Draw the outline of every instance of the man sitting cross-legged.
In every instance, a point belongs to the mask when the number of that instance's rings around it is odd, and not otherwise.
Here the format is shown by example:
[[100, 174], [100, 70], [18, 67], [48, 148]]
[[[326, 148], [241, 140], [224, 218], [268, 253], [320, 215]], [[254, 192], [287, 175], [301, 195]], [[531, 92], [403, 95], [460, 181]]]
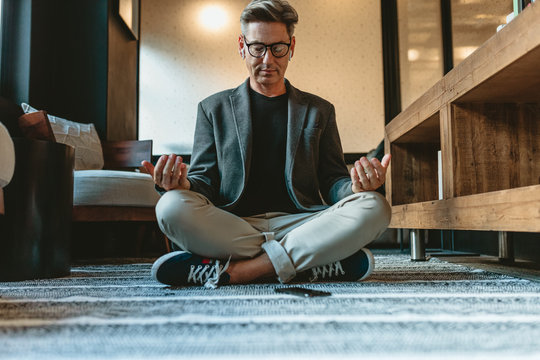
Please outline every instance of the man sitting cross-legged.
[[163, 194], [155, 209], [161, 230], [182, 250], [164, 255], [153, 264], [152, 273], [157, 281], [172, 285], [202, 284], [209, 287], [225, 284], [247, 283], [264, 278], [277, 277], [281, 282], [326, 280], [339, 281], [357, 281], [368, 277], [374, 266], [373, 256], [365, 247], [385, 230], [390, 220], [390, 208], [384, 197], [374, 191], [384, 183], [391, 155], [386, 155], [381, 162], [361, 157], [349, 172], [344, 161], [333, 105], [322, 98], [296, 89], [284, 76], [295, 49], [294, 27], [298, 20], [297, 13], [285, 0], [253, 0], [241, 14], [241, 33], [238, 38], [238, 50], [249, 72], [249, 78], [239, 87], [213, 95], [199, 103], [192, 157], [189, 171], [179, 155], [162, 156], [154, 166], [147, 162], [143, 163]]

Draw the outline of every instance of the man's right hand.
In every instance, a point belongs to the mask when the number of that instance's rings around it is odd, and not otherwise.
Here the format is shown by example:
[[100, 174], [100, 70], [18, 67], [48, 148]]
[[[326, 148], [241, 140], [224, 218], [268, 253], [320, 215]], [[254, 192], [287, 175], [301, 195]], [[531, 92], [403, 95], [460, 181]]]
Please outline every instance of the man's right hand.
[[152, 176], [155, 184], [160, 187], [168, 191], [171, 190], [178, 189], [189, 190], [191, 185], [187, 177], [187, 165], [182, 162], [182, 157], [174, 154], [169, 155], [162, 155], [156, 163], [155, 168], [149, 161], [143, 161], [142, 164], [150, 175]]

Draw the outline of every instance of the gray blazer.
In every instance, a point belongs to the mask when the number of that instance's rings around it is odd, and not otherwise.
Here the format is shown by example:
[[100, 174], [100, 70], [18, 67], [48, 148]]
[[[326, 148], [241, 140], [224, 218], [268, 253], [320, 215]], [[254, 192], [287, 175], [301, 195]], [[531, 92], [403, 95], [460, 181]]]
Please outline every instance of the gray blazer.
[[[300, 211], [318, 211], [329, 207], [321, 200], [321, 195], [326, 203], [331, 205], [352, 193], [350, 176], [344, 161], [343, 153], [335, 118], [335, 110], [332, 104], [317, 96], [297, 90], [286, 80], [288, 96], [288, 123], [286, 148], [285, 181], [290, 197]], [[192, 156], [188, 176], [192, 190], [203, 194], [215, 205], [226, 210], [232, 210], [246, 187], [252, 156], [252, 127], [248, 79], [239, 87], [221, 92], [211, 96], [199, 103]]]

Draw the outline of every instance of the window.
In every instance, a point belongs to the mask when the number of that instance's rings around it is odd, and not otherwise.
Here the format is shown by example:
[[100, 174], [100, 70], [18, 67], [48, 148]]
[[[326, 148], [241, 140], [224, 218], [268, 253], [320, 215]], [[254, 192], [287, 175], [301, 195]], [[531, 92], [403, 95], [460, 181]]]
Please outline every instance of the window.
[[409, 0], [398, 0], [398, 22], [400, 69], [401, 77], [400, 81], [402, 110], [406, 108], [415, 100], [443, 77], [442, 44], [441, 13], [439, 1]]
[[513, 12], [513, 0], [452, 0], [451, 4], [453, 55], [454, 67], [462, 61], [482, 44], [495, 34], [499, 25], [506, 24], [506, 17]]

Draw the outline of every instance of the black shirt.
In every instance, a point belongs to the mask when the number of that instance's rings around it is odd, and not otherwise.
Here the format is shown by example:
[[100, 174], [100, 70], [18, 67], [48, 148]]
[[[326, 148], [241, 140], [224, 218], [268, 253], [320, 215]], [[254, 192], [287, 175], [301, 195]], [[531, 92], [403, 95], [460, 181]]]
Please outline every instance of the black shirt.
[[298, 212], [288, 193], [285, 182], [285, 168], [288, 110], [288, 95], [284, 94], [276, 97], [267, 97], [250, 89], [250, 97], [252, 116], [252, 151], [251, 164], [246, 188], [237, 205], [232, 212], [240, 216], [247, 216], [271, 212], [281, 212], [294, 213]]

